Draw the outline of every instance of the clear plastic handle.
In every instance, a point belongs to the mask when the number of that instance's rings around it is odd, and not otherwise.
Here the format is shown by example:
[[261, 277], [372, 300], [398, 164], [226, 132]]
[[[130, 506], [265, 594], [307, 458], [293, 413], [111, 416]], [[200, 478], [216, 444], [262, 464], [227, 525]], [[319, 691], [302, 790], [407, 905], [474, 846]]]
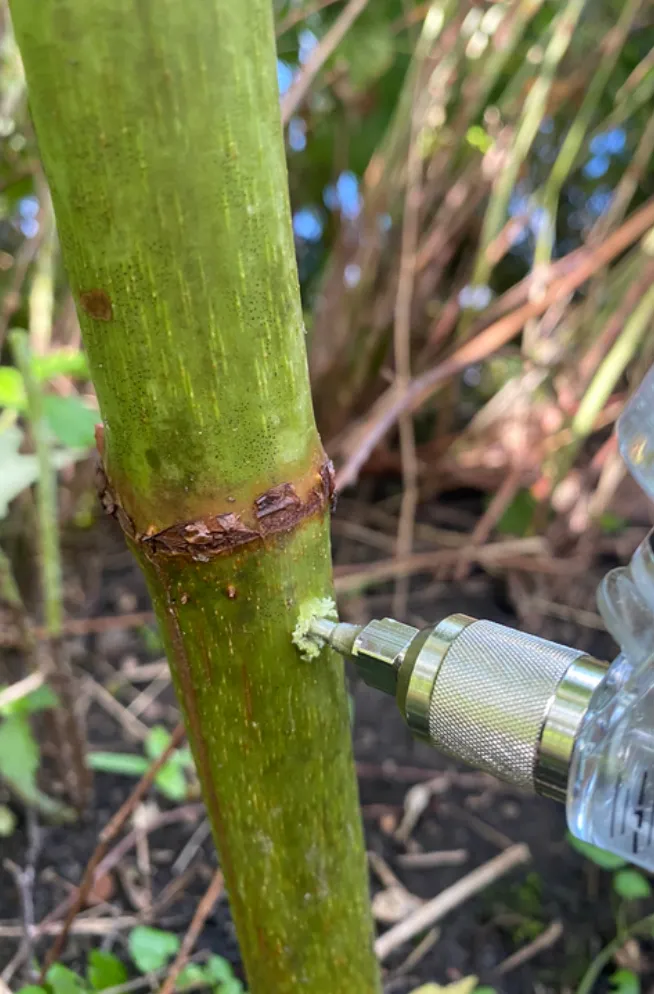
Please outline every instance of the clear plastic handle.
[[654, 367], [652, 367], [627, 405], [619, 419], [617, 429], [620, 451], [630, 473], [650, 499], [654, 500]]
[[[610, 571], [598, 589], [598, 606], [608, 629], [622, 650], [597, 690], [575, 744], [568, 785], [567, 810], [569, 826], [574, 835], [654, 871], [654, 531], [649, 534], [636, 551], [629, 566]], [[650, 498], [654, 501], [654, 372], [652, 368], [625, 409], [618, 422], [618, 437], [621, 454], [632, 476]]]

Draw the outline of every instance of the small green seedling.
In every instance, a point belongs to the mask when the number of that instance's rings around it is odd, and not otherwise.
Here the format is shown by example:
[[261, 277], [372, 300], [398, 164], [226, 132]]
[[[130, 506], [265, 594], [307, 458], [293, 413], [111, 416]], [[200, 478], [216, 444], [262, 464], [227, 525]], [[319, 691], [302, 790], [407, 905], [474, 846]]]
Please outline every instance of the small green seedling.
[[[52, 465], [56, 468], [61, 469], [85, 457], [94, 444], [94, 428], [99, 419], [98, 413], [87, 406], [78, 395], [61, 396], [47, 391], [47, 382], [62, 375], [85, 380], [89, 378], [86, 357], [80, 350], [52, 350], [47, 356], [31, 356], [30, 360], [35, 378], [44, 385], [43, 407], [50, 433]], [[5, 517], [10, 502], [38, 479], [39, 472], [37, 456], [23, 452], [24, 433], [15, 422], [27, 410], [27, 399], [22, 374], [12, 366], [2, 365], [0, 369], [0, 461], [3, 471], [0, 481], [0, 518]]]
[[567, 833], [567, 840], [571, 847], [583, 856], [603, 869], [610, 871], [618, 870], [627, 865], [625, 860], [614, 854], [578, 839], [570, 833]]
[[161, 968], [178, 952], [180, 945], [179, 939], [174, 933], [147, 926], [137, 926], [130, 933], [128, 943], [130, 955], [137, 969], [142, 973], [151, 973]]
[[[87, 757], [88, 765], [95, 771], [120, 775], [140, 777], [146, 772], [153, 760], [158, 759], [168, 746], [172, 735], [162, 726], [155, 726], [150, 731], [144, 743], [145, 755], [97, 751], [90, 752]], [[189, 796], [192, 786], [189, 778], [195, 779], [195, 767], [189, 747], [183, 747], [174, 751], [155, 777], [155, 787], [168, 799], [175, 802], [184, 801]]]
[[[612, 882], [613, 890], [621, 900], [616, 910], [616, 939], [600, 952], [590, 965], [578, 989], [579, 994], [588, 994], [602, 967], [612, 959], [613, 947], [618, 948], [623, 945], [629, 936], [642, 933], [651, 934], [654, 926], [654, 916], [649, 916], [629, 925], [629, 911], [633, 906], [632, 902], [645, 900], [652, 896], [652, 886], [646, 875], [639, 870], [628, 866], [625, 860], [620, 857], [577, 839], [568, 832], [567, 838], [572, 848], [601, 868], [613, 873]], [[640, 978], [633, 971], [626, 969], [619, 969], [610, 976], [611, 994], [640, 994], [641, 990]]]
[[619, 969], [610, 976], [609, 980], [611, 984], [611, 994], [641, 994], [641, 985], [639, 977], [634, 973], [627, 969]]
[[613, 881], [613, 890], [624, 900], [642, 900], [651, 897], [652, 893], [652, 887], [646, 876], [638, 870], [628, 868], [619, 870], [614, 874]]
[[[110, 991], [125, 984], [129, 978], [128, 968], [118, 957], [106, 951], [92, 950], [88, 955], [85, 976], [81, 976], [62, 964], [56, 963], [49, 968], [44, 986], [28, 985], [20, 989], [16, 994], [99, 994], [104, 991]], [[128, 935], [128, 949], [133, 965], [139, 973], [151, 977], [157, 974], [165, 974], [173, 958], [180, 950], [180, 938], [174, 933], [148, 926], [137, 926]], [[175, 991], [204, 988], [215, 994], [245, 994], [242, 983], [234, 974], [231, 964], [224, 958], [218, 955], [211, 955], [202, 963], [188, 963], [178, 975]]]
[[[37, 774], [40, 764], [40, 756], [38, 744], [33, 734], [29, 715], [56, 707], [58, 702], [56, 696], [49, 687], [43, 685], [30, 693], [0, 708], [0, 775], [14, 794], [25, 803], [34, 807], [46, 817], [54, 821], [65, 822], [75, 820], [75, 811], [41, 791], [37, 784]], [[8, 824], [5, 816], [4, 825]]]

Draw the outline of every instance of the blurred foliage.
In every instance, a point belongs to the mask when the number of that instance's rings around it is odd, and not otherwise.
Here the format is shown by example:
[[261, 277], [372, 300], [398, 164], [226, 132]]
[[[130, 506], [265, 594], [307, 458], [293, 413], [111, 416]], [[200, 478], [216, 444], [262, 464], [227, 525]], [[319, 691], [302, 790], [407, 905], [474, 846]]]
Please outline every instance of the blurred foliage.
[[[89, 952], [84, 977], [60, 963], [53, 964], [47, 971], [44, 986], [28, 985], [20, 988], [17, 994], [94, 994], [130, 983], [127, 966], [115, 954], [102, 950], [94, 949]], [[138, 926], [132, 929], [128, 936], [129, 955], [137, 971], [146, 976], [163, 972], [180, 949], [180, 939], [175, 933], [148, 926]], [[187, 963], [179, 974], [175, 987], [176, 992], [190, 988], [210, 990], [213, 994], [244, 994], [243, 984], [235, 977], [230, 963], [223, 956], [211, 955], [202, 963]]]
[[[410, 347], [413, 376], [427, 375], [466, 342], [473, 341], [503, 315], [510, 315], [584, 260], [575, 250], [595, 251], [654, 194], [652, 96], [654, 92], [654, 13], [647, 2], [551, 0], [376, 0], [367, 4], [320, 71], [286, 129], [291, 200], [317, 414], [332, 456], [347, 468], [377, 420], [376, 402], [387, 394], [393, 377], [395, 308], [400, 273], [409, 148], [414, 134], [420, 153], [416, 249], [413, 261]], [[654, 357], [654, 343], [646, 333], [654, 313], [654, 294], [648, 296], [654, 265], [647, 224], [603, 265], [595, 265], [572, 291], [564, 291], [454, 374], [457, 389], [429, 388], [416, 408], [416, 426], [422, 475], [427, 491], [471, 483], [493, 493], [508, 469], [521, 477], [498, 530], [528, 534], [540, 502], [552, 500], [577, 465], [585, 469], [583, 501], [566, 510], [576, 533], [596, 521], [601, 529], [612, 496], [609, 485], [592, 501], [606, 462], [588, 467], [584, 439], [614, 422], [619, 403]], [[0, 77], [0, 343], [11, 325], [29, 327], [35, 375], [43, 383], [55, 465], [70, 465], [92, 446], [96, 412], [73, 305], [63, 275], [47, 188], [30, 126], [20, 62], [3, 6]], [[276, 2], [279, 89], [283, 94], [342, 14], [342, 2]], [[24, 388], [6, 347], [0, 351], [0, 446], [8, 473], [0, 494], [0, 511], [35, 479], [29, 437], [18, 432], [25, 410]], [[393, 418], [377, 438], [377, 460], [385, 471], [401, 471]], [[635, 314], [626, 354], [605, 365]], [[363, 458], [346, 478], [352, 481], [368, 461]]]
[[54, 821], [72, 821], [75, 816], [73, 811], [59, 801], [44, 793], [37, 784], [37, 775], [41, 761], [38, 744], [34, 736], [30, 720], [31, 716], [41, 711], [46, 711], [57, 706], [57, 698], [48, 686], [44, 685], [20, 698], [0, 707], [0, 777], [23, 802], [34, 807], [46, 817]]
[[[158, 759], [170, 743], [171, 735], [163, 726], [154, 726], [149, 732], [144, 744], [145, 755], [126, 753], [94, 751], [89, 752], [86, 758], [88, 766], [95, 771], [140, 778], [145, 774], [154, 760]], [[182, 747], [174, 751], [156, 775], [154, 782], [156, 788], [169, 800], [180, 803], [187, 799], [189, 795], [198, 793], [194, 762], [189, 747]]]

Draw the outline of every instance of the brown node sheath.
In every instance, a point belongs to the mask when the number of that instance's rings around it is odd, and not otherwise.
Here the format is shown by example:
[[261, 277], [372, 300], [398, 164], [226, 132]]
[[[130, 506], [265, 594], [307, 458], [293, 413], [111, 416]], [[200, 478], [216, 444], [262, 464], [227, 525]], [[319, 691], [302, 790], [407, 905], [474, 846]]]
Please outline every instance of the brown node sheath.
[[98, 489], [102, 506], [107, 513], [117, 518], [128, 537], [140, 543], [152, 555], [188, 556], [197, 561], [208, 561], [217, 555], [226, 554], [242, 546], [277, 534], [288, 533], [308, 517], [322, 513], [329, 508], [334, 492], [334, 470], [330, 459], [324, 458], [305, 496], [300, 496], [294, 484], [284, 483], [273, 486], [254, 499], [252, 506], [240, 512], [230, 511], [174, 524], [154, 534], [138, 534], [132, 521], [121, 506], [119, 498], [112, 490], [103, 467], [98, 468]]

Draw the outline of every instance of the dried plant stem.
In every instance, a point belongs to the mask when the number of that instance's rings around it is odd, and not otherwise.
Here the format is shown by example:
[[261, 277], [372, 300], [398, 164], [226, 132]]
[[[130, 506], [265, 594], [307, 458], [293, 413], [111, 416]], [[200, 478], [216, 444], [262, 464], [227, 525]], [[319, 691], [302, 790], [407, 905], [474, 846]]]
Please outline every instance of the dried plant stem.
[[15, 578], [11, 563], [4, 551], [0, 547], [0, 600], [9, 606], [16, 614], [20, 616], [24, 614], [24, 605]]
[[[544, 55], [541, 70], [525, 101], [523, 110], [512, 145], [502, 169], [499, 173], [484, 219], [479, 249], [472, 276], [472, 285], [481, 286], [486, 284], [493, 268], [487, 253], [488, 246], [495, 240], [505, 223], [508, 204], [520, 171], [535, 138], [543, 118], [549, 94], [560, 62], [568, 48], [573, 32], [584, 6], [585, 0], [571, 0], [563, 6], [554, 23], [550, 40]], [[473, 315], [469, 313], [462, 323], [462, 332], [470, 325]]]
[[307, 94], [319, 71], [338, 46], [351, 26], [367, 5], [368, 0], [351, 0], [344, 9], [319, 44], [314, 49], [311, 54], [282, 99], [281, 104], [282, 122], [286, 124], [297, 110]]
[[524, 326], [528, 320], [541, 314], [562, 296], [569, 294], [628, 247], [654, 224], [654, 201], [650, 200], [594, 250], [575, 253], [575, 264], [569, 273], [562, 265], [563, 275], [549, 285], [544, 295], [528, 302], [485, 328], [436, 367], [413, 379], [410, 387], [400, 396], [393, 387], [380, 397], [363, 423], [355, 426], [341, 442], [341, 451], [347, 452], [347, 458], [336, 479], [337, 491], [352, 484], [372, 451], [405, 409], [415, 411], [446, 381], [472, 363], [481, 361], [512, 339]]
[[26, 677], [10, 685], [0, 692], [0, 712], [9, 705], [14, 703], [32, 693], [43, 685], [44, 679], [43, 674], [39, 672], [34, 672]]
[[579, 110], [568, 131], [550, 172], [542, 194], [542, 201], [545, 213], [544, 222], [539, 226], [534, 257], [534, 268], [543, 267], [550, 263], [555, 238], [557, 213], [561, 189], [574, 165], [603, 93], [609, 81], [621, 52], [626, 38], [643, 0], [628, 0], [623, 7], [617, 24], [603, 39], [600, 63], [593, 74]]
[[471, 872], [391, 928], [375, 941], [375, 949], [379, 960], [383, 961], [396, 949], [417, 935], [425, 931], [456, 907], [514, 868], [527, 862], [531, 857], [529, 848], [524, 844], [516, 844]]
[[[420, 100], [420, 90], [424, 57], [428, 51], [430, 38], [426, 36], [428, 19], [417, 52], [418, 63], [415, 77], [411, 115], [411, 129], [406, 170], [407, 174], [403, 218], [399, 278], [394, 311], [394, 332], [395, 386], [400, 393], [408, 389], [411, 379], [411, 314], [416, 268], [416, 256], [419, 234], [422, 173], [422, 160], [419, 144], [421, 117], [424, 101]], [[418, 497], [418, 465], [413, 420], [411, 413], [404, 413], [399, 420], [399, 433], [403, 489], [395, 551], [399, 559], [405, 557], [412, 552], [415, 515]], [[396, 580], [392, 611], [396, 617], [402, 618], [406, 615], [409, 584], [409, 578], [405, 576]]]
[[654, 285], [642, 298], [624, 327], [622, 332], [600, 366], [580, 404], [572, 423], [572, 431], [576, 438], [583, 438], [591, 432], [596, 419], [628, 364], [636, 353], [654, 317]]
[[61, 931], [44, 959], [41, 975], [41, 984], [50, 966], [60, 958], [75, 918], [84, 905], [92, 887], [96, 869], [106, 854], [110, 844], [117, 835], [152, 785], [156, 776], [173, 752], [183, 741], [185, 734], [184, 724], [180, 723], [172, 733], [170, 741], [164, 751], [151, 765], [126, 800], [101, 832], [95, 849], [86, 867], [74, 901], [68, 911]]
[[224, 890], [224, 879], [221, 871], [216, 869], [207, 890], [199, 902], [188, 929], [183, 939], [179, 950], [160, 989], [158, 994], [173, 994], [176, 982], [182, 970], [185, 966], [208, 917], [211, 913], [216, 902]]

